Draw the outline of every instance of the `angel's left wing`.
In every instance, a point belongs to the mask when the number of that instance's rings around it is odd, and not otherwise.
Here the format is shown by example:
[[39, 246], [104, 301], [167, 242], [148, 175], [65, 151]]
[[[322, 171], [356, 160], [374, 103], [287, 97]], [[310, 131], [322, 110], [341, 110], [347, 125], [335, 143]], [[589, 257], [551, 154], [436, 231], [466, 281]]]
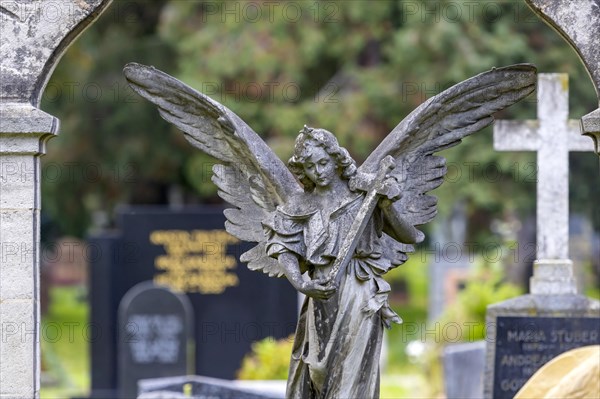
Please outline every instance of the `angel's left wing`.
[[[460, 83], [431, 98], [420, 106], [394, 128], [391, 132], [359, 168], [359, 172], [367, 175], [375, 173], [382, 159], [388, 155], [393, 156], [396, 161], [396, 168], [389, 174], [396, 178], [401, 198], [393, 204], [396, 213], [413, 226], [421, 225], [430, 221], [437, 213], [437, 197], [425, 194], [441, 185], [446, 172], [445, 159], [440, 156], [433, 156], [434, 153], [454, 146], [460, 143], [461, 139], [484, 128], [493, 122], [492, 114], [513, 104], [529, 95], [535, 88], [537, 71], [533, 65], [521, 64], [500, 68], [495, 68]], [[411, 246], [405, 246], [409, 251]]]
[[132, 63], [125, 66], [124, 73], [133, 90], [157, 106], [161, 116], [184, 132], [186, 138], [191, 144], [220, 161], [213, 169], [213, 181], [218, 187], [220, 196], [236, 208], [224, 210], [227, 221], [225, 225], [227, 232], [244, 241], [257, 242], [257, 246], [242, 255], [241, 260], [248, 263], [248, 267], [253, 270], [260, 270], [272, 276], [282, 276], [283, 271], [276, 260], [266, 255], [262, 222], [270, 216], [277, 206], [285, 203], [292, 197], [302, 193], [303, 189], [289, 170], [264, 142], [245, 122], [229, 109], [167, 74], [152, 67]]

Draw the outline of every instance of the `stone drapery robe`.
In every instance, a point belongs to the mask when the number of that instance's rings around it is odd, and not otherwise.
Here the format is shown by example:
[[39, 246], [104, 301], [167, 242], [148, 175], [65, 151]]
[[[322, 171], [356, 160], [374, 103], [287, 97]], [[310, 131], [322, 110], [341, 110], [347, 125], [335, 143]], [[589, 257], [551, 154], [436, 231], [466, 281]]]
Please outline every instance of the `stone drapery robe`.
[[[383, 328], [393, 322], [401, 323], [400, 319], [389, 307], [387, 298], [391, 286], [380, 276], [405, 259], [397, 259], [400, 249], [395, 241], [381, 233], [385, 222], [381, 212], [377, 209], [371, 218], [359, 242], [352, 259], [345, 271], [341, 269], [337, 292], [326, 301], [307, 297], [302, 308], [295, 336], [286, 396], [295, 399], [317, 398], [321, 399], [370, 398], [379, 397], [379, 365]], [[326, 277], [347, 233], [362, 203], [363, 195], [354, 195], [335, 210], [315, 209], [312, 201], [297, 200], [296, 204], [278, 208], [272, 220], [263, 223], [269, 235], [267, 245], [268, 254], [275, 258], [285, 252], [291, 252], [299, 258], [301, 272], [307, 272], [312, 280]]]

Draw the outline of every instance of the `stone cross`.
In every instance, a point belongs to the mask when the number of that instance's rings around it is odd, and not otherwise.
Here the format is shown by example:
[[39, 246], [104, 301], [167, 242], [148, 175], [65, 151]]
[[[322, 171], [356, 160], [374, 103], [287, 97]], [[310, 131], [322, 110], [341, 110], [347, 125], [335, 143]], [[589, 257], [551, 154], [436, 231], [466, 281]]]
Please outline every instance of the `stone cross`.
[[40, 336], [39, 295], [40, 173], [39, 158], [45, 151], [45, 142], [58, 133], [58, 119], [39, 110], [40, 98], [54, 68], [66, 49], [87, 26], [94, 21], [112, 0], [63, 0], [59, 1], [25, 0], [0, 0], [0, 130], [0, 377], [0, 398], [35, 398], [39, 396], [40, 375]]
[[568, 220], [569, 214], [568, 189], [569, 151], [594, 151], [593, 141], [580, 134], [579, 120], [568, 120], [568, 74], [539, 74], [537, 96], [538, 104], [538, 120], [522, 121], [498, 121], [494, 126], [494, 149], [501, 151], [537, 151], [537, 249], [535, 270], [530, 289], [532, 293], [548, 294], [577, 293], [571, 262], [568, 258]]
[[600, 48], [598, 42], [600, 35], [600, 0], [525, 0], [535, 13], [562, 35], [565, 40], [573, 47], [581, 59], [589, 74], [594, 84], [598, 100], [599, 108], [587, 115], [583, 116], [581, 122], [583, 134], [587, 135], [593, 138], [595, 142], [595, 152], [600, 155]]

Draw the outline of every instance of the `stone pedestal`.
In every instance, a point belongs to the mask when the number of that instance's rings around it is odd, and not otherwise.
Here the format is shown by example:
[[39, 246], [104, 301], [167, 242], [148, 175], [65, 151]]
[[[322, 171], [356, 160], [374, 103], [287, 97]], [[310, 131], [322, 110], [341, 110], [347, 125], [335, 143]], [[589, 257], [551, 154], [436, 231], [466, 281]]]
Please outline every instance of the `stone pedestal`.
[[554, 295], [577, 294], [577, 283], [573, 273], [573, 262], [567, 259], [558, 260], [550, 259], [544, 260], [536, 260], [534, 263], [534, 274], [530, 280], [530, 293], [536, 295]]

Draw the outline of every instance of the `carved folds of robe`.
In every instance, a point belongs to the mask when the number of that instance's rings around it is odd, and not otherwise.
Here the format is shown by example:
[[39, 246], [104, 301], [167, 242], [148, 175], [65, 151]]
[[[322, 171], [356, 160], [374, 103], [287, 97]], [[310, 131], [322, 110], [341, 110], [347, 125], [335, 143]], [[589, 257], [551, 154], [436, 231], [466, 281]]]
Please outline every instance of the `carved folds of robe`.
[[[379, 396], [379, 365], [383, 328], [393, 322], [401, 323], [400, 317], [389, 308], [387, 297], [391, 286], [380, 276], [404, 260], [397, 243], [381, 232], [384, 222], [381, 212], [376, 210], [363, 233], [353, 257], [346, 270], [340, 270], [337, 292], [327, 300], [308, 298], [304, 301], [297, 328], [290, 367], [287, 390], [287, 398], [371, 398]], [[277, 258], [283, 252], [291, 252], [298, 256], [302, 273], [306, 271], [311, 279], [325, 278], [360, 207], [363, 196], [355, 196], [336, 209], [310, 209], [311, 200], [278, 209], [272, 220], [263, 223], [269, 235], [267, 250], [270, 256]]]

